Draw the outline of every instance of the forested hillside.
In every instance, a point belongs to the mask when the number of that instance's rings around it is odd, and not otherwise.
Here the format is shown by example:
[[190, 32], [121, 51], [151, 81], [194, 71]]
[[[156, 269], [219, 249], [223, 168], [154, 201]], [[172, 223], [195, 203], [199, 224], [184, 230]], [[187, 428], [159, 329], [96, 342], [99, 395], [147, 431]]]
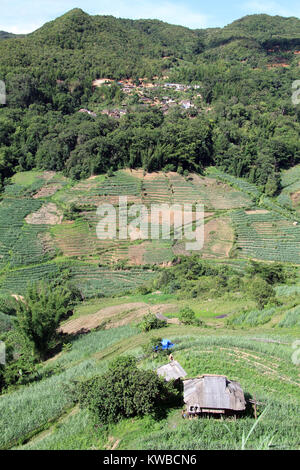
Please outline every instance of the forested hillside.
[[[1, 128], [0, 171], [2, 183], [17, 170], [42, 169], [64, 171], [67, 176], [78, 179], [87, 177], [94, 173], [101, 173], [126, 167], [142, 167], [149, 171], [161, 169], [202, 172], [207, 165], [215, 165], [236, 176], [247, 177], [269, 195], [274, 196], [280, 189], [280, 169], [286, 169], [300, 162], [299, 125], [299, 107], [292, 105], [292, 82], [298, 78], [300, 20], [296, 18], [271, 17], [267, 15], [247, 16], [221, 29], [195, 30], [167, 24], [157, 20], [127, 20], [106, 16], [91, 16], [76, 8], [27, 36], [0, 41], [0, 77], [7, 85], [7, 106], [0, 109]], [[94, 81], [101, 78], [110, 80], [109, 84], [94, 85]], [[175, 89], [167, 85], [175, 82], [182, 87]]]
[[0, 40], [5, 39], [12, 38], [16, 36], [17, 35], [15, 35], [12, 33], [7, 32], [3, 31], [0, 31]]

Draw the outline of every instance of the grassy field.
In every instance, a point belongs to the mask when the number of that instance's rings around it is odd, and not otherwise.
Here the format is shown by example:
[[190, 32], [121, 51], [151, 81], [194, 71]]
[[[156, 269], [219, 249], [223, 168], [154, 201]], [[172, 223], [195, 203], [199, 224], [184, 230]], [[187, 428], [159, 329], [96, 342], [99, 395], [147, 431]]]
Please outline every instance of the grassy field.
[[[105, 370], [107, 361], [119, 354], [134, 353], [139, 359], [139, 368], [154, 369], [163, 363], [164, 359], [150, 360], [141, 359], [141, 347], [148, 336], [127, 328], [93, 333], [75, 342], [71, 351], [61, 355], [51, 363], [51, 368], [64, 369], [51, 378], [1, 398], [0, 406], [12, 411], [6, 418], [6, 432], [2, 437], [2, 446], [10, 447], [15, 442], [30, 439], [21, 449], [108, 449], [114, 447], [120, 449], [231, 449], [240, 448], [242, 432], [251, 430], [254, 420], [250, 413], [238, 421], [228, 419], [224, 422], [207, 418], [191, 421], [182, 421], [180, 409], [170, 409], [162, 420], [156, 421], [150, 417], [123, 421], [104, 430], [94, 428], [92, 418], [84, 411], [72, 406], [72, 399], [65, 391], [69, 382], [82, 376], [87, 377]], [[231, 330], [225, 331], [175, 326], [171, 326], [159, 333], [175, 342], [174, 355], [191, 378], [203, 373], [224, 374], [234, 380], [239, 380], [247, 396], [255, 396], [262, 404], [259, 408], [259, 412], [267, 408], [266, 414], [246, 446], [251, 449], [262, 448], [272, 440], [273, 449], [294, 449], [299, 447], [299, 431], [297, 419], [300, 397], [298, 368], [291, 361], [293, 339], [287, 332], [276, 335], [261, 329], [252, 329], [238, 333]], [[34, 410], [30, 405], [29, 396], [34, 397]], [[44, 410], [47, 396], [50, 401]]]
[[[230, 295], [205, 301], [200, 298], [187, 301], [174, 299], [171, 294], [152, 293], [145, 295], [135, 294], [117, 298], [91, 299], [80, 305], [68, 321], [87, 318], [101, 309], [123, 305], [128, 318], [128, 325], [74, 337], [68, 349], [41, 365], [39, 372], [40, 379], [0, 397], [0, 427], [3, 431], [0, 438], [0, 448], [45, 449], [236, 449], [241, 447], [241, 434], [250, 430], [254, 422], [251, 410], [237, 422], [229, 418], [224, 421], [206, 418], [190, 421], [181, 419], [181, 409], [173, 408], [166, 410], [166, 416], [158, 421], [151, 417], [127, 420], [111, 425], [106, 429], [95, 428], [92, 418], [85, 410], [80, 410], [73, 400], [72, 388], [77, 381], [105, 372], [109, 360], [121, 354], [132, 354], [137, 356], [139, 368], [154, 370], [168, 360], [163, 358], [148, 359], [143, 356], [142, 345], [154, 335], [169, 338], [175, 345], [173, 354], [191, 378], [205, 373], [222, 374], [240, 382], [247, 397], [254, 397], [260, 402], [259, 413], [266, 409], [264, 417], [247, 443], [247, 449], [273, 448], [278, 449], [299, 449], [299, 426], [298, 419], [300, 394], [299, 367], [293, 363], [294, 342], [300, 336], [299, 313], [297, 307], [291, 307], [299, 302], [298, 295], [280, 285], [276, 291], [282, 305], [261, 311], [255, 310], [252, 301]], [[178, 316], [178, 308], [187, 305], [192, 306], [198, 317], [205, 321], [205, 327], [174, 325], [149, 333], [140, 333], [131, 317], [128, 305], [143, 302], [151, 306], [175, 305], [170, 317]]]

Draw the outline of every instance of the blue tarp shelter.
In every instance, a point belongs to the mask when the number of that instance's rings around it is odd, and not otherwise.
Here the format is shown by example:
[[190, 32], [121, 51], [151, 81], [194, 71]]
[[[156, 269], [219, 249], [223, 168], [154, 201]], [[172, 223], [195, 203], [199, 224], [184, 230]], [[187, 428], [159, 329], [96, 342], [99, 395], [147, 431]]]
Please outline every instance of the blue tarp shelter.
[[167, 339], [163, 339], [161, 342], [162, 348], [163, 350], [170, 349], [171, 349], [174, 345], [171, 341]]
[[161, 342], [163, 351], [164, 350], [167, 349], [171, 349], [174, 345], [171, 341], [167, 339], [163, 339]]

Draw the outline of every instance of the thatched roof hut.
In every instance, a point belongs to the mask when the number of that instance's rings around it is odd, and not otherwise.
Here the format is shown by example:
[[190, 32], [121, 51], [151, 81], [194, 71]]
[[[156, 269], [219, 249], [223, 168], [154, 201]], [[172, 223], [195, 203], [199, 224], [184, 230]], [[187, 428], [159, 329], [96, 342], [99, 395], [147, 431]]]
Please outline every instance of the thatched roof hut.
[[185, 377], [187, 374], [180, 364], [176, 361], [171, 361], [171, 362], [157, 369], [157, 374], [160, 376], [164, 377], [166, 381], [169, 381], [173, 379], [176, 380]]
[[187, 410], [189, 414], [211, 413], [217, 413], [221, 414], [243, 412], [246, 407], [246, 403], [243, 390], [238, 382], [228, 380], [226, 376], [218, 375], [204, 375], [198, 378], [183, 381], [184, 387], [184, 401], [187, 406]]

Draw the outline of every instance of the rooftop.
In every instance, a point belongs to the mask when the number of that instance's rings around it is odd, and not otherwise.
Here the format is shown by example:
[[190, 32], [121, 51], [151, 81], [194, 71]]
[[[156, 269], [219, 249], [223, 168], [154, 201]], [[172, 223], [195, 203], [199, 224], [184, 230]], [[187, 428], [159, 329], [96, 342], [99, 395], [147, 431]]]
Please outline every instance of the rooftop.
[[187, 374], [180, 364], [176, 361], [171, 361], [171, 362], [157, 369], [157, 374], [160, 376], [164, 377], [166, 381], [169, 381], [173, 379], [177, 380], [176, 379], [185, 377]]
[[228, 380], [226, 376], [218, 375], [204, 375], [201, 377], [184, 381], [184, 401], [190, 408], [190, 406], [207, 409], [213, 409], [241, 411], [245, 410], [245, 399], [243, 391], [240, 384], [237, 382]]

